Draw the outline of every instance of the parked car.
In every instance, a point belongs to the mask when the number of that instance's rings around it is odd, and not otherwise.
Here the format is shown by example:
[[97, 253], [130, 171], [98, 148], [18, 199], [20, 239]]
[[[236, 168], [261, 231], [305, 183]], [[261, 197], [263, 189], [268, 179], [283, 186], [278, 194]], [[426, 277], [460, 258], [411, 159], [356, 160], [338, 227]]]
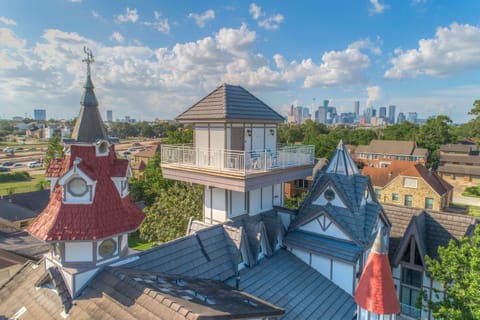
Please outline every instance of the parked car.
[[16, 163], [15, 162], [14, 167], [20, 167], [25, 165], [21, 163], [20, 163]]
[[2, 166], [7, 167], [13, 166], [15, 163], [10, 161], [6, 161], [8, 162], [4, 162], [3, 161]]
[[3, 152], [7, 153], [11, 153], [14, 152], [14, 148], [12, 147], [7, 147], [3, 149]]
[[30, 168], [39, 167], [42, 165], [41, 162], [37, 161], [33, 161], [35, 162], [30, 162], [28, 165]]
[[15, 151], [24, 151], [24, 148], [20, 147], [18, 147], [13, 150]]
[[12, 170], [10, 169], [8, 169], [10, 168], [0, 166], [0, 172], [8, 172]]

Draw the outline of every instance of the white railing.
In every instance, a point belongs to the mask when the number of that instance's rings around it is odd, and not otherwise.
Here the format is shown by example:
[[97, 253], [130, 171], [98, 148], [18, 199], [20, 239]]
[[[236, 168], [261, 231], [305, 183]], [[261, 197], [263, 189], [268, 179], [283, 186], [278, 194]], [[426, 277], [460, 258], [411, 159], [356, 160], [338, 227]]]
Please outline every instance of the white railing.
[[414, 306], [409, 305], [404, 303], [400, 303], [401, 307], [401, 314], [416, 319], [420, 319], [421, 317], [421, 309], [418, 308]]
[[270, 149], [250, 151], [238, 151], [215, 149], [199, 148], [188, 145], [161, 145], [161, 163], [180, 167], [206, 169], [218, 171], [233, 172], [241, 174], [251, 173], [261, 171], [268, 171], [304, 165], [309, 165], [314, 163], [314, 146], [310, 145], [294, 145], [279, 147], [275, 150]]

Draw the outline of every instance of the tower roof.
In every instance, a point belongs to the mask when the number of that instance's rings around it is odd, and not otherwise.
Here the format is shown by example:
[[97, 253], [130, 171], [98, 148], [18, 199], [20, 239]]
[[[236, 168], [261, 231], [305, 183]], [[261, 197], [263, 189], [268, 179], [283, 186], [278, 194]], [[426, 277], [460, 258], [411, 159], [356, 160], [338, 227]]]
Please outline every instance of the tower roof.
[[385, 315], [400, 313], [400, 308], [394, 284], [390, 265], [388, 257], [388, 251], [386, 243], [386, 238], [384, 235], [385, 229], [381, 228], [378, 232], [370, 254], [364, 269], [354, 296], [356, 302], [360, 308], [367, 310], [373, 313]]
[[219, 87], [177, 117], [176, 120], [184, 123], [203, 122], [241, 122], [282, 123], [285, 119], [270, 107], [256, 97], [241, 86], [232, 85], [224, 83]]
[[86, 50], [87, 58], [82, 61], [87, 62], [87, 75], [84, 87], [84, 92], [80, 100], [81, 108], [71, 137], [77, 142], [83, 142], [90, 143], [101, 139], [104, 140], [108, 140], [108, 136], [98, 109], [98, 102], [95, 95], [93, 83], [91, 79], [90, 68], [90, 64], [94, 62], [92, 52]]
[[360, 174], [358, 168], [345, 147], [343, 140], [340, 140], [338, 144], [335, 152], [326, 169], [326, 173], [333, 173], [340, 174], [348, 176], [358, 174]]

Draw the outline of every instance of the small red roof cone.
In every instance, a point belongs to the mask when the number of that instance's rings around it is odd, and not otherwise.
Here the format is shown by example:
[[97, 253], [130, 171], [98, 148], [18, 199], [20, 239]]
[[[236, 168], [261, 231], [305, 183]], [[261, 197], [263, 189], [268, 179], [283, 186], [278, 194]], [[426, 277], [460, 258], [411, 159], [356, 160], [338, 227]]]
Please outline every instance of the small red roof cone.
[[359, 307], [373, 313], [383, 315], [396, 314], [400, 312], [400, 308], [394, 285], [390, 264], [388, 258], [388, 251], [386, 243], [386, 237], [384, 237], [384, 230], [382, 227], [378, 232], [370, 254], [360, 279], [355, 293], [354, 298]]

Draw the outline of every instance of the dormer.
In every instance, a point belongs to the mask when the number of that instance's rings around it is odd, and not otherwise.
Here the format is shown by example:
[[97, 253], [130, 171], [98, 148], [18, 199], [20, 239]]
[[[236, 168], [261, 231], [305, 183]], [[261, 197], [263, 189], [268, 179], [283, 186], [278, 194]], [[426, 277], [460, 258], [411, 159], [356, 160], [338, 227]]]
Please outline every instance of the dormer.
[[93, 201], [95, 193], [95, 181], [90, 178], [86, 173], [81, 170], [78, 166], [81, 161], [81, 159], [77, 157], [73, 163], [73, 168], [64, 175], [58, 182], [62, 187], [62, 202], [67, 204], [71, 203], [82, 204], [91, 204]]
[[101, 157], [108, 156], [109, 154], [110, 146], [110, 142], [109, 144], [108, 140], [101, 139], [96, 142], [96, 155], [97, 157]]
[[345, 203], [343, 201], [337, 190], [331, 185], [329, 184], [312, 203], [316, 205], [320, 205], [321, 206], [329, 204], [340, 207], [345, 208], [347, 207]]
[[123, 198], [129, 194], [129, 187], [128, 178], [132, 176], [131, 168], [127, 160], [116, 160], [111, 178], [121, 198]]

